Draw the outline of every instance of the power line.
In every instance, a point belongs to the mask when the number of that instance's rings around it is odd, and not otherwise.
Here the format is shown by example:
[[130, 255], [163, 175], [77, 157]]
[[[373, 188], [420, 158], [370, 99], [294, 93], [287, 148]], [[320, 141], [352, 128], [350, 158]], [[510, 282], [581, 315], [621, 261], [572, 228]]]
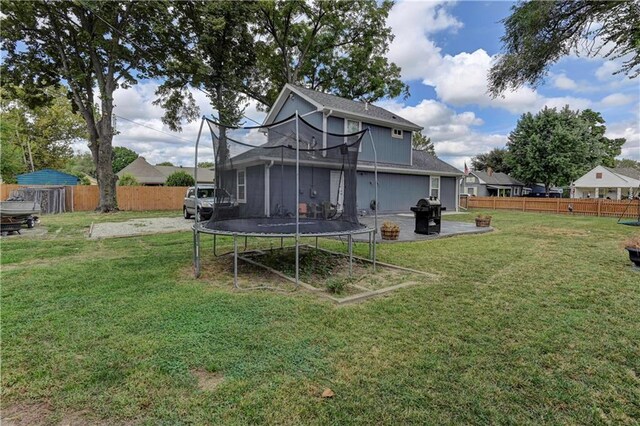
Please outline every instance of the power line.
[[186, 142], [192, 143], [193, 141], [189, 140], [179, 137], [167, 132], [152, 127], [135, 121], [119, 115], [114, 113], [116, 117], [132, 123], [145, 128], [167, 135]]

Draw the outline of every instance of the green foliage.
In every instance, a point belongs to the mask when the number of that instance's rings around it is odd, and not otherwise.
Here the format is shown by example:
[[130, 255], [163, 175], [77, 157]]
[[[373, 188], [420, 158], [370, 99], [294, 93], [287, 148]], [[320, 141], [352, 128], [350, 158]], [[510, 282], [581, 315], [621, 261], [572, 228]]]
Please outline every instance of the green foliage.
[[561, 1], [530, 1], [520, 2], [512, 6], [512, 14], [504, 20], [505, 34], [502, 39], [504, 53], [491, 68], [489, 78], [489, 91], [493, 96], [497, 96], [508, 90], [517, 88], [527, 83], [537, 85], [543, 80], [550, 66], [571, 52], [581, 53], [591, 57], [600, 54], [611, 59], [624, 58], [623, 66], [616, 73], [626, 73], [631, 79], [640, 75], [640, 11], [637, 2], [623, 1], [559, 0]]
[[121, 186], [139, 186], [140, 184], [137, 180], [132, 174], [128, 173], [124, 173], [123, 175], [119, 177], [118, 181], [118, 185]]
[[261, 2], [256, 29], [261, 36], [256, 43], [258, 61], [254, 78], [251, 85], [252, 96], [265, 105], [272, 105], [284, 84], [289, 83], [305, 86], [312, 89], [336, 94], [347, 98], [373, 102], [386, 96], [393, 97], [408, 93], [408, 88], [400, 79], [400, 68], [386, 59], [389, 44], [393, 37], [391, 30], [386, 21], [393, 3], [389, 1], [360, 0], [345, 2], [330, 2], [317, 0], [308, 2], [301, 1], [283, 2]]
[[113, 154], [112, 167], [114, 174], [122, 170], [136, 159], [138, 158], [138, 154], [134, 151], [128, 148], [124, 147], [113, 147]]
[[91, 154], [89, 153], [78, 153], [74, 155], [74, 156], [67, 160], [66, 164], [63, 170], [64, 171], [71, 174], [78, 175], [77, 173], [87, 175], [95, 178], [96, 174], [96, 171]]
[[502, 148], [495, 148], [487, 153], [478, 154], [471, 159], [471, 169], [479, 171], [487, 171], [489, 167], [495, 172], [499, 172], [507, 174], [511, 174], [511, 168], [506, 159], [509, 154], [509, 150]]
[[166, 161], [156, 164], [158, 166], [174, 166], [174, 164], [169, 161]]
[[222, 122], [234, 124], [241, 119], [249, 97], [255, 100], [265, 109], [271, 106], [284, 85], [288, 83], [342, 96], [372, 102], [387, 96], [392, 97], [408, 94], [408, 86], [401, 81], [399, 67], [385, 58], [393, 34], [386, 23], [392, 1], [361, 0], [344, 2], [315, 1], [176, 3], [177, 18], [184, 33], [184, 44], [194, 45], [194, 49], [184, 49], [180, 46], [175, 55], [178, 60], [171, 70], [173, 74], [159, 89], [160, 98], [155, 102], [167, 109], [163, 121], [175, 130], [180, 128], [180, 120], [198, 118], [198, 111], [185, 84], [201, 88], [210, 94], [210, 101]]
[[29, 170], [37, 170], [45, 168], [61, 169], [72, 155], [71, 144], [75, 141], [86, 138], [86, 128], [82, 119], [79, 115], [73, 113], [66, 97], [66, 92], [60, 88], [49, 87], [42, 90], [51, 101], [47, 104], [29, 108], [25, 102], [25, 91], [20, 88], [4, 88], [0, 91], [2, 98], [2, 105], [0, 116], [3, 162], [7, 160], [7, 164], [3, 166], [3, 180], [8, 181], [14, 180], [16, 174]]
[[326, 282], [326, 287], [329, 292], [335, 294], [341, 294], [346, 288], [347, 282], [348, 281], [343, 278], [329, 278]]
[[428, 152], [434, 156], [436, 156], [434, 145], [430, 138], [423, 135], [422, 132], [413, 132], [412, 143], [412, 148], [418, 150], [422, 150]]
[[167, 177], [165, 184], [167, 186], [194, 186], [195, 182], [193, 177], [187, 173], [183, 171], [176, 171]]
[[627, 168], [632, 168], [638, 170], [640, 170], [640, 162], [630, 159], [617, 159], [616, 158], [614, 167]]
[[44, 88], [54, 85], [64, 85], [74, 109], [84, 118], [89, 145], [96, 167], [96, 173], [101, 195], [99, 208], [103, 213], [117, 208], [115, 187], [116, 179], [112, 166], [112, 142], [114, 131], [112, 120], [114, 92], [118, 87], [129, 87], [141, 79], [160, 76], [167, 65], [165, 61], [172, 57], [166, 53], [172, 42], [184, 47], [177, 38], [181, 29], [175, 25], [169, 11], [169, 4], [163, 1], [123, 2], [18, 2], [3, 0], [1, 4], [2, 14], [0, 26], [0, 49], [4, 52], [1, 73], [3, 87], [20, 87], [24, 92], [24, 102], [29, 108], [51, 102], [51, 98]]
[[216, 165], [212, 162], [199, 162], [197, 166], [200, 168], [205, 168], [210, 169], [214, 167]]
[[544, 182], [547, 193], [552, 185], [566, 186], [598, 164], [613, 165], [615, 156], [619, 155], [624, 139], [611, 140], [603, 136], [606, 130], [602, 116], [592, 110], [572, 111], [567, 106], [561, 110], [545, 108], [535, 115], [528, 113], [522, 115], [518, 122], [514, 131], [509, 135], [507, 164], [512, 167], [512, 173], [514, 177], [526, 183]]
[[86, 174], [78, 171], [66, 171], [65, 169], [65, 172], [71, 174], [79, 178], [78, 184], [81, 185], [91, 185], [91, 182]]

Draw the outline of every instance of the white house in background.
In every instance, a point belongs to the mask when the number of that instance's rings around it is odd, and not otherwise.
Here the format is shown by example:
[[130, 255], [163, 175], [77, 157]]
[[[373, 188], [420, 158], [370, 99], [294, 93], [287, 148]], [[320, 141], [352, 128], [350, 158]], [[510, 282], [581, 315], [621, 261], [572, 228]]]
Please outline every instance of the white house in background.
[[620, 200], [627, 199], [631, 196], [637, 196], [640, 189], [640, 171], [630, 168], [612, 168], [601, 166], [597, 166], [575, 181], [571, 188], [571, 198], [608, 198], [614, 200]]

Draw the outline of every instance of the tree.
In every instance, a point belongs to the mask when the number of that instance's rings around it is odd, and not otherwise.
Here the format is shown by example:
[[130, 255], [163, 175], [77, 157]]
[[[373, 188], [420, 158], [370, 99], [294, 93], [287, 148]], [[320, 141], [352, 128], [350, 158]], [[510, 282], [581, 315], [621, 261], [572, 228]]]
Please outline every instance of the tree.
[[638, 170], [640, 170], [640, 162], [630, 159], [616, 159], [615, 162], [614, 167], [619, 168], [630, 168]]
[[509, 150], [502, 148], [495, 148], [487, 153], [482, 153], [477, 155], [471, 159], [471, 169], [478, 171], [486, 171], [490, 168], [495, 172], [510, 174], [511, 172], [511, 168], [506, 159], [509, 154]]
[[522, 115], [513, 132], [509, 135], [507, 163], [511, 166], [513, 176], [527, 183], [544, 183], [547, 194], [552, 185], [566, 186], [592, 168], [620, 154], [620, 147], [624, 140], [617, 140], [614, 144], [602, 136], [605, 130], [602, 124], [594, 125], [594, 117], [599, 117], [598, 113], [588, 110], [582, 112], [572, 111], [567, 106], [561, 110], [545, 108], [535, 115], [528, 113]]
[[408, 93], [408, 87], [400, 80], [400, 68], [387, 60], [386, 54], [393, 35], [386, 22], [390, 10], [393, 5], [392, 1], [358, 0], [346, 2], [315, 1], [283, 1], [259, 3], [258, 19], [255, 28], [259, 36], [256, 42], [257, 65], [252, 79], [245, 89], [246, 94], [266, 106], [272, 106], [283, 85], [290, 83], [348, 98], [372, 102], [386, 96], [393, 97]]
[[208, 162], [208, 161], [206, 162], [199, 162], [197, 166], [200, 168], [204, 168], [211, 169], [216, 165], [212, 162]]
[[546, 75], [550, 66], [566, 55], [572, 52], [580, 53], [581, 46], [589, 57], [601, 54], [610, 59], [624, 58], [621, 68], [615, 73], [625, 73], [631, 78], [637, 77], [640, 73], [640, 3], [632, 1], [558, 0], [560, 1], [532, 1], [520, 2], [513, 6], [511, 15], [503, 21], [505, 28], [505, 35], [501, 38], [504, 53], [492, 67], [489, 74], [489, 92], [495, 97], [510, 89], [516, 89], [527, 83], [537, 86]]
[[176, 171], [167, 177], [165, 185], [168, 186], [192, 186], [196, 184], [193, 177], [187, 173], [182, 171]]
[[156, 164], [158, 166], [174, 166], [174, 164], [169, 161], [166, 161]]
[[420, 132], [417, 131], [413, 133], [412, 144], [412, 149], [418, 150], [425, 151], [435, 156], [436, 156], [434, 145], [431, 141], [431, 139], [425, 136]]
[[138, 154], [134, 151], [128, 148], [124, 147], [113, 147], [113, 153], [112, 168], [114, 173], [117, 173], [123, 169], [131, 163], [138, 158]]
[[610, 139], [603, 136], [606, 132], [605, 122], [600, 113], [594, 111], [586, 108], [580, 115], [587, 125], [587, 140], [592, 142], [590, 146], [590, 152], [588, 157], [588, 161], [591, 166], [602, 165], [609, 167], [615, 167], [615, 157], [619, 155], [622, 147], [626, 141], [624, 138]]
[[92, 157], [90, 153], [77, 153], [71, 158], [67, 161], [63, 171], [76, 175], [79, 173], [85, 175], [95, 178], [95, 166]]
[[0, 109], [0, 120], [3, 130], [3, 148], [10, 157], [12, 153], [17, 157], [23, 157], [24, 166], [20, 169], [33, 171], [45, 168], [61, 169], [72, 155], [71, 144], [75, 141], [86, 139], [86, 127], [81, 117], [73, 112], [66, 97], [66, 92], [60, 88], [49, 87], [42, 90], [52, 101], [48, 104], [30, 108], [24, 103], [25, 93], [21, 88], [5, 88], [1, 90], [2, 105]]
[[2, 13], [0, 29], [1, 48], [4, 53], [1, 77], [26, 91], [30, 106], [51, 101], [42, 87], [61, 84], [67, 89], [74, 108], [81, 114], [87, 127], [89, 146], [96, 169], [96, 176], [100, 190], [98, 211], [108, 212], [117, 208], [115, 185], [116, 179], [112, 166], [113, 110], [113, 93], [119, 87], [127, 87], [136, 83], [138, 79], [161, 75], [164, 62], [167, 46], [171, 45], [170, 32], [174, 27], [167, 3], [162, 1], [128, 2], [55, 2], [44, 1], [20, 3], [5, 0], [1, 2]]
[[137, 179], [132, 174], [128, 173], [124, 173], [118, 180], [118, 185], [121, 186], [138, 186], [140, 185]]

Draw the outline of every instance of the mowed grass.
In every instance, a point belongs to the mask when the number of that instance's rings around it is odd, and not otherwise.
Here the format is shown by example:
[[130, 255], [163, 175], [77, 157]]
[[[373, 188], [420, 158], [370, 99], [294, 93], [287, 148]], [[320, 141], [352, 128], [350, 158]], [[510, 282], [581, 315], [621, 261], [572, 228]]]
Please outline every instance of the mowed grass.
[[[120, 424], [635, 424], [640, 420], [640, 273], [633, 271], [620, 241], [640, 230], [615, 224], [614, 219], [491, 211], [496, 232], [423, 242], [379, 245], [379, 260], [438, 274], [441, 278], [356, 305], [339, 307], [301, 290], [293, 295], [265, 291], [233, 292], [228, 271], [215, 280], [194, 280], [190, 274], [192, 235], [184, 233], [90, 241], [84, 238], [91, 222], [166, 215], [162, 211], [105, 215], [78, 213], [43, 217], [49, 235], [36, 241], [22, 238], [2, 240], [2, 415], [44, 424], [62, 422]], [[203, 390], [196, 378], [204, 372], [214, 373], [223, 380], [212, 389]], [[342, 242], [322, 241], [323, 247], [345, 250]], [[447, 220], [472, 221], [475, 214], [451, 216]], [[327, 400], [319, 397], [325, 388], [331, 388], [336, 396]], [[357, 245], [356, 253], [366, 254], [365, 245]]]

